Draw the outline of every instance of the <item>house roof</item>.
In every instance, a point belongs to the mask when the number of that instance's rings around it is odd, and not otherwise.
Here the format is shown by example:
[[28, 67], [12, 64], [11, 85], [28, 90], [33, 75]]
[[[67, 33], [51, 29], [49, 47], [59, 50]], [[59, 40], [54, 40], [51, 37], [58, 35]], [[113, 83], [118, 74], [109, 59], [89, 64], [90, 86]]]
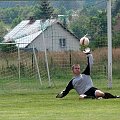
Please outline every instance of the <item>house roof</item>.
[[15, 40], [15, 43], [17, 43], [17, 45], [15, 45], [21, 47], [19, 48], [24, 48], [36, 38], [42, 31], [38, 31], [38, 32], [31, 34], [21, 38]]
[[60, 22], [56, 22], [60, 25], [67, 31], [71, 34], [77, 39], [79, 40], [79, 38], [73, 33], [69, 30], [62, 24]]
[[30, 20], [25, 20], [21, 22], [13, 29], [7, 34], [4, 37], [4, 41], [2, 42], [8, 42], [15, 41], [13, 42], [18, 43], [19, 47], [22, 48], [26, 47], [29, 44], [43, 31], [47, 29], [46, 28], [50, 27], [53, 23], [57, 23], [58, 24], [64, 29], [74, 36], [75, 38], [79, 40], [80, 39], [76, 36], [65, 27], [59, 22], [54, 19], [52, 19], [48, 20], [50, 19], [46, 20], [42, 25], [41, 22], [43, 21], [39, 20], [35, 20], [35, 21], [31, 23]]
[[50, 25], [52, 24], [50, 23], [52, 23], [56, 20], [46, 20], [43, 25], [42, 23], [41, 25], [42, 21], [40, 20], [35, 20], [35, 21], [31, 23], [30, 20], [24, 20], [21, 22], [8, 33], [4, 36], [4, 42], [15, 41], [17, 39], [18, 39], [28, 36], [41, 30], [42, 29], [44, 29]]

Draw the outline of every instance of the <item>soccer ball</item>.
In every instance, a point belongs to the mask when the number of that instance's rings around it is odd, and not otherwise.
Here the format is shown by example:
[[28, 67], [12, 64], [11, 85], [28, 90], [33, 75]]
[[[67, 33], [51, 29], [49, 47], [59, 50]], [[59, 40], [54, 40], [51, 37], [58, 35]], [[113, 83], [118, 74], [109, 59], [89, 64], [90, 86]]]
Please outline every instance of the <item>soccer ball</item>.
[[83, 36], [80, 40], [80, 45], [84, 46], [88, 46], [89, 44], [89, 39], [88, 38], [84, 36], [84, 38]]

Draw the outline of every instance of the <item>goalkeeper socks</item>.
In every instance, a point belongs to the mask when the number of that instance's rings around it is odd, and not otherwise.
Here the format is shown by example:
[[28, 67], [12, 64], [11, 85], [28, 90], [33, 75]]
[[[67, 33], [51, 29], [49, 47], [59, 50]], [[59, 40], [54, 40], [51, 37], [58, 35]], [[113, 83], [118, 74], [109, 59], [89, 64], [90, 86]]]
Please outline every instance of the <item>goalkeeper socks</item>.
[[107, 99], [111, 98], [115, 98], [117, 97], [109, 93], [103, 93], [105, 94], [103, 98]]

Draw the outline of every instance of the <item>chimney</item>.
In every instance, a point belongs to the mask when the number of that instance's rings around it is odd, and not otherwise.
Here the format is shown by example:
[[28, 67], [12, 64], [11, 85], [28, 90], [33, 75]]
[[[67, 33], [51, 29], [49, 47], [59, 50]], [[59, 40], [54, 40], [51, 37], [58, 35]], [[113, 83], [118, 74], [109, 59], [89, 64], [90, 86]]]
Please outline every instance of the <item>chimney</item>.
[[29, 21], [30, 19], [29, 24], [31, 24], [35, 22], [35, 19], [33, 17], [29, 17]]

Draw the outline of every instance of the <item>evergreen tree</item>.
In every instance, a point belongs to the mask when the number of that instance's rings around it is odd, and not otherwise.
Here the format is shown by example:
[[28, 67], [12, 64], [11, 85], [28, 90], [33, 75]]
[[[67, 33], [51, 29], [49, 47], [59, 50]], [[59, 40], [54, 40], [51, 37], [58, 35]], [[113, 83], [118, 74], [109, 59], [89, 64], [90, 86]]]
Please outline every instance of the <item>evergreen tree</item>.
[[49, 1], [47, 0], [43, 0], [41, 1], [37, 1], [37, 5], [35, 6], [36, 10], [35, 13], [35, 18], [38, 19], [50, 19], [54, 10], [55, 9], [51, 6]]

